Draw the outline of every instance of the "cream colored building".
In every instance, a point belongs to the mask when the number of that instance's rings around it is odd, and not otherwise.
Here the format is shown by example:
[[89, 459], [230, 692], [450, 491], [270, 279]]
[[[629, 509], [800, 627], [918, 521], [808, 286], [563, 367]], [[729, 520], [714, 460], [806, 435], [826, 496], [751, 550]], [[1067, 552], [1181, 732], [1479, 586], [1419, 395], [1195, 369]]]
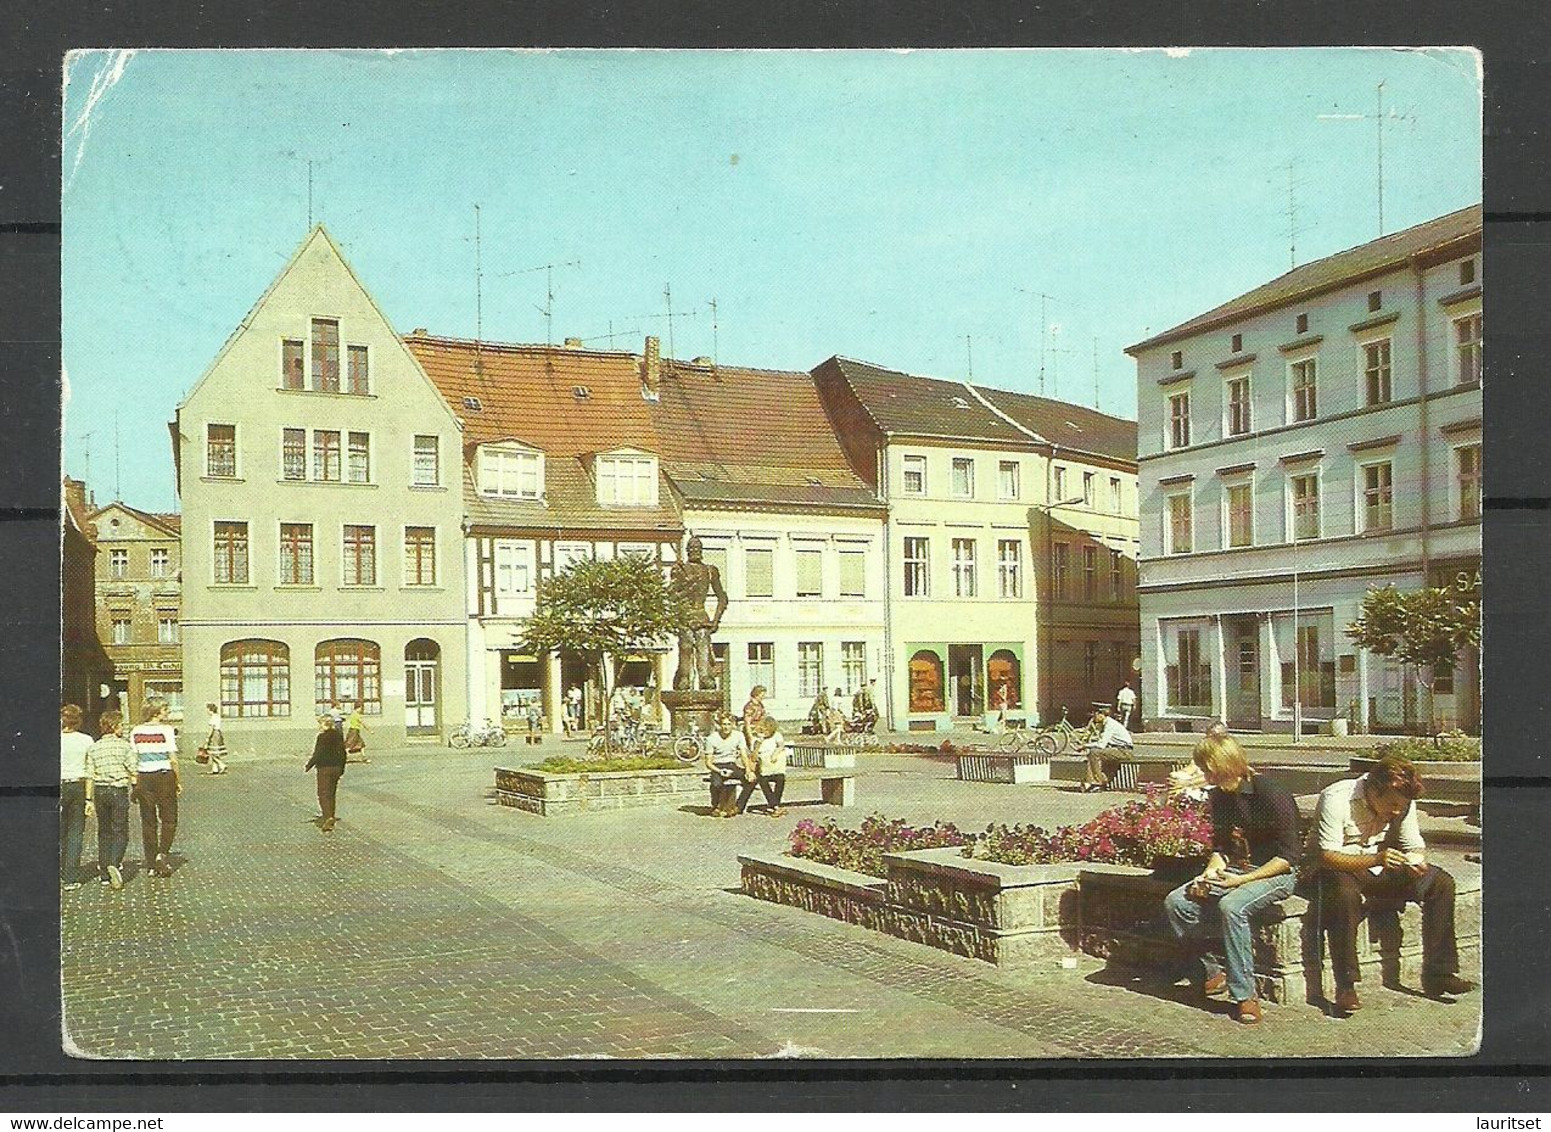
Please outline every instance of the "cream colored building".
[[437, 742], [465, 716], [465, 623], [461, 515], [462, 438], [456, 418], [321, 225], [311, 232], [184, 399], [171, 426], [182, 508], [184, 699], [192, 716], [206, 701], [221, 703], [229, 746], [238, 754], [310, 747], [316, 713], [335, 701], [346, 711], [358, 701], [365, 711], [369, 743]]
[[[834, 357], [813, 371], [830, 419], [858, 474], [873, 486], [888, 510], [883, 569], [888, 582], [884, 675], [886, 715], [897, 729], [935, 730], [981, 722], [1003, 708], [1013, 721], [1056, 715], [1064, 703], [1077, 715], [1094, 699], [1111, 701], [1136, 652], [1134, 423], [1060, 402], [893, 371]], [[1056, 494], [1070, 475], [1069, 495]]]

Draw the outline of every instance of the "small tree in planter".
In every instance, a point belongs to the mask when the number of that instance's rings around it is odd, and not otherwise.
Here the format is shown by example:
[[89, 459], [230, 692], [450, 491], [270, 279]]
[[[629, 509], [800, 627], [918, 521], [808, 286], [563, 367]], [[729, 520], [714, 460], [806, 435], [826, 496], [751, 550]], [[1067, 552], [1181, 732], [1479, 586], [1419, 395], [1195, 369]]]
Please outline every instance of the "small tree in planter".
[[[607, 706], [613, 691], [608, 659], [616, 670], [627, 654], [646, 648], [657, 648], [689, 622], [692, 611], [670, 591], [660, 565], [639, 555], [625, 554], [612, 559], [589, 559], [578, 561], [539, 583], [534, 613], [522, 624], [524, 646], [532, 652], [570, 650], [580, 654], [594, 674]], [[612, 749], [612, 732], [605, 727], [605, 754]]]
[[1392, 585], [1367, 591], [1358, 619], [1347, 626], [1346, 634], [1359, 646], [1376, 655], [1391, 656], [1414, 669], [1427, 694], [1428, 734], [1436, 732], [1433, 685], [1437, 672], [1453, 672], [1459, 653], [1466, 648], [1479, 649], [1481, 641], [1479, 575], [1461, 575], [1454, 586], [1401, 591]]

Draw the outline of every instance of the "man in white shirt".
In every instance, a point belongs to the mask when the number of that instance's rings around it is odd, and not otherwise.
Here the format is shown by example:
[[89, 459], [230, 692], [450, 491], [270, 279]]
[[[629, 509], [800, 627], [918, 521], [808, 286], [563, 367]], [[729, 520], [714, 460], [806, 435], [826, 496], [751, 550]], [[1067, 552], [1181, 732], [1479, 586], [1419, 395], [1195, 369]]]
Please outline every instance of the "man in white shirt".
[[1088, 766], [1084, 776], [1082, 788], [1083, 792], [1108, 789], [1111, 774], [1107, 762], [1113, 767], [1113, 760], [1107, 760], [1103, 752], [1109, 750], [1131, 750], [1134, 746], [1131, 734], [1124, 726], [1111, 716], [1107, 705], [1095, 705], [1091, 724], [1098, 728], [1098, 736], [1084, 747], [1087, 752]]
[[744, 780], [749, 751], [747, 740], [741, 730], [737, 730], [732, 715], [724, 712], [716, 720], [716, 731], [706, 738], [705, 761], [710, 773], [710, 792], [713, 817], [733, 817], [736, 813], [735, 796], [737, 784]]
[[1116, 716], [1121, 724], [1127, 728], [1131, 725], [1137, 697], [1128, 679], [1116, 694]]
[[128, 739], [136, 754], [137, 766], [136, 782], [132, 799], [140, 809], [144, 868], [156, 877], [170, 877], [172, 873], [168, 856], [176, 833], [178, 818], [178, 796], [181, 791], [176, 753], [177, 737], [175, 729], [166, 721], [167, 707], [166, 702], [152, 701], [147, 704], [142, 715], [143, 722], [132, 729]]
[[92, 811], [91, 782], [87, 769], [86, 754], [93, 742], [91, 736], [80, 731], [83, 715], [82, 709], [73, 703], [61, 706], [60, 837], [60, 875], [63, 886], [69, 891], [81, 887], [80, 864], [86, 817]]
[[1415, 767], [1404, 758], [1386, 757], [1363, 777], [1336, 782], [1320, 793], [1309, 847], [1319, 866], [1319, 911], [1328, 938], [1336, 989], [1335, 1007], [1338, 1014], [1349, 1015], [1362, 1006], [1355, 985], [1360, 979], [1356, 939], [1365, 904], [1369, 915], [1395, 916], [1408, 901], [1421, 904], [1423, 919], [1423, 991], [1433, 997], [1462, 994], [1474, 989], [1475, 984], [1460, 977], [1454, 922], [1455, 882], [1450, 874], [1428, 863], [1414, 803], [1424, 789]]

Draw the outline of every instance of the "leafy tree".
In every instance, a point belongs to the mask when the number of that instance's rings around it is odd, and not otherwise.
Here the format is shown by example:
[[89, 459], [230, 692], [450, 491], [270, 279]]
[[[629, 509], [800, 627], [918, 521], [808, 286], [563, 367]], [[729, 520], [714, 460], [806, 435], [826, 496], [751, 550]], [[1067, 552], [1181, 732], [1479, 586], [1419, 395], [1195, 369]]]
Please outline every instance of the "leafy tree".
[[1390, 656], [1413, 668], [1428, 694], [1429, 731], [1435, 729], [1432, 690], [1436, 674], [1453, 672], [1459, 653], [1466, 648], [1479, 649], [1481, 641], [1479, 574], [1461, 574], [1452, 586], [1401, 591], [1392, 585], [1367, 591], [1358, 619], [1347, 626], [1346, 634], [1362, 648], [1377, 655]]
[[612, 559], [584, 559], [538, 583], [535, 612], [522, 625], [523, 643], [530, 652], [572, 650], [585, 659], [608, 703], [613, 691], [605, 658], [613, 660], [615, 669], [629, 653], [660, 646], [688, 622], [693, 611], [670, 591], [660, 567], [653, 560], [629, 553]]

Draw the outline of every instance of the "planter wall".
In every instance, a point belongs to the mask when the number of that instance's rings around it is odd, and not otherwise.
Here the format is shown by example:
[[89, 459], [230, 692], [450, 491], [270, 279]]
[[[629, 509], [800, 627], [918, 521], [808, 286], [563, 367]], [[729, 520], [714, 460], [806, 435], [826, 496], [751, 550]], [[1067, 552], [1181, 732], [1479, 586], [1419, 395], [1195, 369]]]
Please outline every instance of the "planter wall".
[[958, 779], [964, 781], [992, 782], [1021, 784], [1037, 782], [1048, 782], [1052, 779], [1049, 757], [1033, 754], [1005, 754], [985, 752], [966, 752], [955, 755]]
[[704, 770], [697, 767], [678, 769], [555, 774], [535, 770], [497, 767], [495, 771], [497, 800], [502, 805], [545, 816], [562, 816], [593, 811], [608, 811], [641, 807], [662, 807], [705, 803], [708, 796]]

